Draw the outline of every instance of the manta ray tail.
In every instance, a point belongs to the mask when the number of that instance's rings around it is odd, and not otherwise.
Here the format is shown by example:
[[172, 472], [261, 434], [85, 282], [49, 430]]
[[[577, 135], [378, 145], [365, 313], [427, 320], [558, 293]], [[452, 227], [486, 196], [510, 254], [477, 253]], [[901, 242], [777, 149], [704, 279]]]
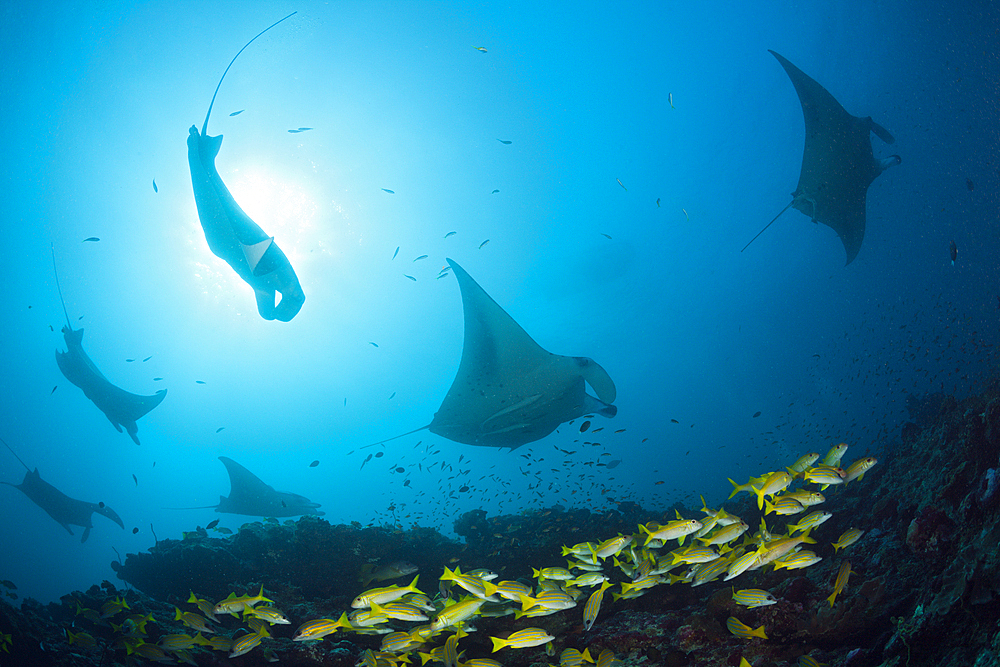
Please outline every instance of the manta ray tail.
[[243, 46], [229, 64], [220, 79], [207, 112], [205, 121], [202, 130], [202, 135], [206, 135], [208, 121], [218, 92], [225, 77], [234, 62], [245, 49], [258, 38], [269, 30], [298, 12], [293, 12], [271, 25], [259, 33]]
[[756, 235], [747, 243], [741, 251], [742, 252], [757, 238], [769, 227], [794, 203], [794, 199], [785, 207]]
[[[14, 451], [7, 442], [0, 437], [0, 440], [15, 457], [25, 468], [29, 473], [31, 470], [20, 458]], [[14, 486], [16, 485], [8, 484]]]
[[62, 306], [67, 323], [68, 328], [72, 331], [72, 328], [61, 289], [58, 277], [58, 275], [54, 253], [54, 243], [50, 243], [50, 248], [52, 256], [53, 266], [56, 284]]
[[360, 449], [364, 449], [407, 436], [429, 428], [430, 424], [424, 426], [402, 434], [367, 445], [361, 447]]

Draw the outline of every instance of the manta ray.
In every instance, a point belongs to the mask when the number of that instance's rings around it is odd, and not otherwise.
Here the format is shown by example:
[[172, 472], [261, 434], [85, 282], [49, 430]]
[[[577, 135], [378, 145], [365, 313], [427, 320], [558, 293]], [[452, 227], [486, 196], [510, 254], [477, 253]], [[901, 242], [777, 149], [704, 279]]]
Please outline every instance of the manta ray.
[[870, 117], [861, 118], [849, 114], [827, 90], [778, 53], [769, 51], [779, 61], [791, 80], [801, 103], [805, 124], [805, 142], [799, 182], [788, 205], [743, 248], [748, 246], [791, 206], [818, 222], [829, 226], [839, 235], [846, 252], [846, 265], [853, 261], [861, 248], [866, 226], [866, 198], [868, 187], [886, 169], [901, 162], [900, 156], [894, 155], [879, 160], [874, 157], [870, 137], [871, 132], [888, 144], [894, 143], [894, 137]]
[[[607, 372], [591, 358], [556, 355], [543, 349], [479, 285], [460, 265], [448, 258], [460, 286], [464, 315], [464, 344], [458, 371], [452, 385], [430, 424], [398, 437], [425, 429], [450, 440], [464, 444], [515, 449], [520, 446], [543, 438], [565, 422], [593, 412], [609, 418], [616, 415], [616, 387]], [[586, 383], [592, 387], [598, 397], [587, 394]]]
[[231, 491], [228, 497], [220, 495], [219, 505], [185, 508], [166, 508], [170, 509], [214, 509], [218, 512], [248, 516], [271, 517], [290, 517], [304, 515], [314, 515], [321, 516], [326, 513], [317, 510], [321, 505], [299, 494], [276, 491], [243, 466], [228, 457], [220, 456], [219, 460], [224, 464], [230, 477]]
[[[82, 345], [84, 329], [73, 329], [68, 316], [56, 273], [56, 282], [67, 323], [61, 330], [67, 347], [65, 352], [56, 351], [55, 356], [58, 367], [67, 380], [81, 389], [84, 393], [106, 416], [119, 433], [124, 429], [136, 444], [140, 444], [137, 434], [137, 420], [159, 405], [166, 395], [166, 390], [161, 390], [150, 396], [133, 394], [122, 389], [111, 383], [88, 356]], [[53, 250], [53, 264], [55, 269], [54, 248]]]
[[27, 470], [21, 484], [0, 483], [17, 488], [72, 535], [71, 525], [85, 528], [80, 542], [86, 542], [93, 526], [91, 517], [95, 512], [104, 516], [117, 524], [124, 529], [123, 521], [116, 512], [102, 503], [96, 504], [71, 498], [41, 478], [37, 468], [33, 472], [17, 455], [4, 440], [3, 443]]
[[[254, 40], [295, 13], [295, 11], [255, 36], [235, 56], [220, 79], [209, 107], [201, 132], [192, 124], [187, 138], [189, 163], [195, 200], [200, 222], [210, 249], [215, 255], [228, 263], [241, 279], [254, 290], [258, 311], [261, 317], [267, 320], [290, 321], [302, 307], [305, 297], [295, 272], [286, 256], [270, 236], [265, 233], [241, 208], [234, 199], [216, 169], [215, 162], [222, 143], [222, 135], [212, 136], [207, 135], [207, 126], [215, 99], [226, 74], [236, 59]], [[280, 302], [275, 303], [277, 293], [281, 295]]]

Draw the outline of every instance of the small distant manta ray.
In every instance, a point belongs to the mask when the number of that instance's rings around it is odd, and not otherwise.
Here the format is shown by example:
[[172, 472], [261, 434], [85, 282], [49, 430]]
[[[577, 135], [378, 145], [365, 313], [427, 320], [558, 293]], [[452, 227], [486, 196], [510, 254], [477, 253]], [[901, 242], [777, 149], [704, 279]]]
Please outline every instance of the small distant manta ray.
[[[122, 432], [122, 426], [135, 443], [140, 444], [137, 434], [137, 420], [159, 405], [166, 395], [166, 390], [160, 390], [150, 397], [130, 393], [112, 384], [99, 370], [82, 347], [83, 329], [74, 330], [70, 322], [56, 272], [56, 283], [67, 324], [62, 330], [67, 348], [66, 352], [56, 351], [55, 356], [60, 370], [69, 381], [80, 388], [84, 393], [106, 416], [118, 432]], [[53, 250], [53, 264], [55, 272], [55, 259]]]
[[743, 251], [791, 206], [811, 218], [832, 228], [840, 237], [846, 252], [846, 265], [854, 260], [861, 248], [866, 226], [866, 195], [869, 186], [884, 170], [901, 162], [900, 156], [894, 155], [879, 160], [874, 157], [870, 137], [871, 132], [888, 144], [894, 143], [894, 137], [870, 117], [861, 118], [850, 115], [827, 90], [778, 53], [769, 51], [778, 60], [792, 81], [801, 103], [805, 124], [805, 144], [799, 181], [789, 204], [745, 246]]
[[80, 543], [86, 542], [92, 528], [92, 514], [96, 512], [115, 522], [124, 530], [124, 523], [116, 512], [102, 503], [96, 504], [71, 498], [41, 478], [37, 468], [33, 471], [23, 462], [6, 442], [0, 439], [27, 471], [21, 484], [0, 483], [17, 488], [72, 535], [71, 525], [85, 528]]
[[[295, 13], [293, 12], [255, 36], [240, 50], [229, 64], [218, 84], [200, 134], [196, 126], [191, 126], [187, 142], [190, 169], [198, 215], [209, 246], [213, 254], [226, 261], [240, 277], [254, 289], [259, 315], [266, 320], [290, 321], [302, 307], [305, 297], [295, 272], [286, 256], [274, 242], [237, 204], [216, 169], [215, 160], [222, 143], [222, 135], [212, 137], [207, 134], [207, 126], [215, 99], [226, 74], [239, 55], [257, 38]], [[281, 293], [280, 303], [275, 305], [276, 293]]]
[[231, 485], [231, 491], [228, 497], [220, 495], [219, 505], [184, 508], [163, 508], [167, 509], [214, 509], [220, 513], [229, 513], [247, 516], [268, 517], [291, 517], [303, 515], [314, 515], [321, 516], [326, 513], [317, 510], [321, 505], [297, 494], [277, 491], [265, 483], [244, 467], [228, 457], [220, 456], [219, 460], [224, 464], [229, 474]]
[[[453, 260], [447, 259], [460, 285], [464, 314], [464, 343], [460, 365], [453, 383], [430, 424], [395, 438], [402, 437], [424, 429], [453, 441], [471, 445], [514, 448], [540, 439], [551, 433], [561, 424], [588, 414], [599, 414], [609, 418], [616, 415], [616, 387], [607, 372], [591, 358], [555, 355], [542, 348]], [[586, 393], [586, 384], [590, 384], [599, 398]]]

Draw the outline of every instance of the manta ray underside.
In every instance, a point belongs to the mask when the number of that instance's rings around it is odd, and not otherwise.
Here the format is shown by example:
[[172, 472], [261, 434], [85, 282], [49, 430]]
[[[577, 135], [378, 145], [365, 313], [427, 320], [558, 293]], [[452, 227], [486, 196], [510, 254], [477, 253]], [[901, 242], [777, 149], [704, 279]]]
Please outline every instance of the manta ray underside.
[[102, 503], [96, 504], [71, 498], [41, 478], [37, 469], [27, 471], [21, 484], [16, 485], [5, 482], [0, 482], [18, 489], [71, 534], [74, 534], [70, 525], [84, 527], [81, 542], [86, 542], [92, 528], [92, 516], [95, 512], [124, 527], [123, 521], [116, 512]]
[[874, 157], [870, 137], [872, 132], [889, 145], [894, 143], [894, 137], [884, 128], [869, 117], [852, 116], [826, 89], [778, 53], [770, 51], [783, 67], [791, 80], [801, 103], [805, 125], [805, 142], [800, 177], [789, 205], [810, 217], [812, 221], [822, 223], [832, 228], [842, 241], [846, 252], [846, 264], [850, 264], [860, 251], [866, 228], [866, 197], [869, 186], [884, 170], [902, 162], [897, 154], [880, 160]]
[[[555, 355], [540, 347], [477, 283], [460, 265], [447, 259], [460, 285], [464, 315], [464, 344], [459, 368], [452, 385], [427, 430], [455, 442], [472, 445], [514, 448], [543, 438], [563, 423], [589, 413], [612, 417], [617, 413], [615, 384], [605, 370], [590, 358]], [[586, 392], [588, 382], [597, 395], [597, 399]]]
[[[209, 117], [221, 84], [236, 58], [255, 40], [269, 30], [297, 12], [293, 12], [270, 26], [250, 40], [234, 57], [220, 79], [200, 133], [195, 125], [190, 128], [187, 140], [189, 164], [198, 215], [209, 246], [213, 254], [227, 262], [232, 268], [254, 291], [259, 315], [266, 320], [290, 321], [302, 307], [305, 297], [297, 276], [287, 257], [274, 241], [241, 208], [234, 199], [216, 169], [215, 161], [222, 143], [222, 135], [208, 136], [207, 131]], [[281, 295], [280, 302], [275, 303], [277, 293]]]
[[220, 496], [220, 502], [215, 508], [217, 512], [262, 517], [290, 517], [304, 515], [324, 515], [323, 511], [318, 511], [320, 504], [312, 502], [304, 496], [292, 493], [278, 491], [266, 484], [246, 468], [228, 457], [220, 456], [219, 460], [224, 464], [229, 474], [231, 485], [231, 491], [228, 497]]
[[137, 420], [159, 405], [166, 395], [166, 390], [161, 390], [151, 396], [135, 395], [112, 384], [101, 372], [87, 354], [82, 346], [83, 329], [74, 329], [66, 325], [62, 330], [67, 348], [66, 352], [56, 351], [56, 361], [63, 375], [73, 384], [80, 388], [84, 393], [107, 417], [118, 432], [122, 432], [123, 427], [135, 443], [139, 445]]

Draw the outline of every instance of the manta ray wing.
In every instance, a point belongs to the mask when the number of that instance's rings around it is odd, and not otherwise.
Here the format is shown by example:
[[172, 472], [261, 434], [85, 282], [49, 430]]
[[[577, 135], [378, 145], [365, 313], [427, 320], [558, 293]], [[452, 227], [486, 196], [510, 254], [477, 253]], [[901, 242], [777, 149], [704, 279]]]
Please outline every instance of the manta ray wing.
[[230, 477], [231, 489], [229, 497], [220, 497], [220, 502], [216, 510], [223, 513], [230, 513], [248, 516], [273, 517], [289, 517], [307, 514], [320, 515], [325, 514], [316, 510], [320, 505], [301, 495], [276, 491], [243, 466], [228, 457], [220, 456], [219, 460], [224, 464]]
[[888, 167], [899, 163], [899, 156], [877, 161], [873, 154], [870, 136], [872, 132], [888, 143], [893, 143], [893, 136], [870, 119], [853, 116], [822, 86], [778, 53], [770, 51], [780, 63], [791, 80], [801, 103], [805, 124], [805, 142], [799, 182], [793, 194], [792, 206], [812, 219], [830, 227], [837, 233], [845, 248], [847, 265], [852, 262], [860, 251], [866, 228], [866, 196], [869, 185]]
[[[617, 398], [614, 383], [603, 368], [589, 358], [555, 355], [543, 349], [481, 288], [461, 266], [449, 259], [449, 263], [458, 280], [462, 296], [465, 330], [462, 356], [455, 379], [429, 427], [431, 432], [464, 444], [514, 448], [539, 439], [552, 432], [559, 424], [593, 411], [612, 417], [616, 411], [611, 403]], [[587, 381], [599, 396], [600, 400], [586, 394]]]
[[64, 326], [63, 331], [67, 352], [56, 351], [56, 361], [61, 371], [70, 382], [80, 388], [84, 393], [106, 416], [119, 432], [124, 428], [136, 444], [140, 444], [137, 435], [137, 420], [142, 417], [162, 402], [166, 394], [166, 390], [161, 390], [150, 396], [132, 394], [112, 384], [100, 371], [86, 353], [82, 346], [83, 329], [74, 330]]

